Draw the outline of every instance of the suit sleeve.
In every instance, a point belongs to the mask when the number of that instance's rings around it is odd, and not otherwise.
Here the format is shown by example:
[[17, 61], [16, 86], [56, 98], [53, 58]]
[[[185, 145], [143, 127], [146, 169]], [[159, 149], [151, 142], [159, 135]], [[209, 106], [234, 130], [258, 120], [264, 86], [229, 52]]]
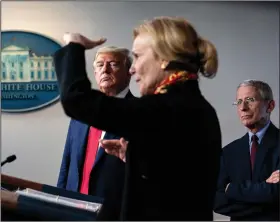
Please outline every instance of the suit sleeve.
[[255, 204], [248, 204], [233, 200], [229, 199], [226, 195], [225, 193], [225, 189], [227, 185], [230, 181], [227, 172], [225, 161], [223, 154], [222, 153], [220, 164], [220, 170], [217, 187], [216, 196], [214, 207], [214, 212], [217, 213], [227, 216], [232, 217], [240, 217], [249, 216], [253, 214], [258, 213], [262, 211], [262, 206]]
[[66, 189], [66, 187], [68, 175], [69, 170], [70, 160], [71, 152], [70, 154], [71, 148], [71, 139], [72, 141], [71, 135], [71, 131], [72, 125], [73, 123], [71, 119], [69, 126], [66, 141], [64, 149], [63, 156], [60, 169], [59, 174], [57, 185], [57, 187]]
[[[138, 134], [138, 132], [153, 132], [156, 128], [158, 131], [158, 126], [166, 117], [166, 111], [169, 107], [163, 102], [162, 98], [165, 95], [157, 95], [156, 101], [154, 95], [146, 97], [123, 99], [107, 96], [99, 91], [91, 89], [91, 83], [87, 77], [85, 61], [85, 49], [81, 44], [71, 43], [56, 52], [54, 59], [55, 66], [60, 92], [61, 103], [65, 113], [72, 118], [105, 131], [128, 138], [132, 135]], [[165, 109], [165, 113], [161, 111]]]
[[[229, 199], [239, 201], [246, 203], [268, 204], [276, 203], [279, 202], [279, 182], [275, 184], [267, 183], [265, 181], [258, 183], [252, 183], [252, 181], [245, 181], [245, 182], [237, 184], [235, 183], [231, 183], [228, 188], [226, 192], [226, 195]], [[278, 170], [279, 168], [280, 166], [278, 166]]]

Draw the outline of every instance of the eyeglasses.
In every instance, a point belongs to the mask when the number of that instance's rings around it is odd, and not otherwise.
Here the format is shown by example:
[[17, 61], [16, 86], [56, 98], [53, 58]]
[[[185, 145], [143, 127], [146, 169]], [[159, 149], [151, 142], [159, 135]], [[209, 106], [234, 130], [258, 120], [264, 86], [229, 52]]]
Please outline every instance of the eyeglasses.
[[254, 104], [257, 100], [256, 98], [252, 97], [246, 97], [244, 101], [242, 99], [240, 99], [234, 102], [233, 105], [238, 106], [239, 106], [244, 102], [245, 104], [250, 106], [250, 105]]

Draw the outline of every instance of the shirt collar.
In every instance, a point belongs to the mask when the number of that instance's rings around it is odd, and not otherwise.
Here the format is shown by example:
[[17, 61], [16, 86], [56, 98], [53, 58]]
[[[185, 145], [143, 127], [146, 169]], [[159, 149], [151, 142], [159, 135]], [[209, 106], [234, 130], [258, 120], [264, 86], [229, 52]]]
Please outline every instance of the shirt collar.
[[[268, 123], [264, 126], [266, 127], [264, 127], [256, 133], [256, 135], [258, 138], [258, 143], [260, 144], [262, 139], [270, 124], [270, 121], [268, 121]], [[249, 143], [251, 143], [251, 138], [254, 134], [250, 131], [249, 132]]]

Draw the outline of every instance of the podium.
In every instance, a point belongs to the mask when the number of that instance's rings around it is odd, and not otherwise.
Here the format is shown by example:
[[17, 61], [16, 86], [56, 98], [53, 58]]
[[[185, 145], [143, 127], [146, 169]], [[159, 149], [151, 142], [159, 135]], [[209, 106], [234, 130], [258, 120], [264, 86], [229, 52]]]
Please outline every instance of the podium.
[[[97, 218], [99, 211], [91, 211], [84, 208], [84, 203], [92, 203], [102, 207], [103, 203], [103, 199], [98, 197], [83, 194], [76, 192], [69, 191], [52, 186], [18, 178], [2, 174], [1, 175], [1, 220], [4, 221], [71, 221], [93, 221]], [[17, 190], [23, 190], [28, 188], [37, 191], [45, 193], [46, 195], [55, 196], [58, 198], [70, 199], [77, 202], [77, 206], [67, 205], [34, 197], [34, 196], [23, 195]]]

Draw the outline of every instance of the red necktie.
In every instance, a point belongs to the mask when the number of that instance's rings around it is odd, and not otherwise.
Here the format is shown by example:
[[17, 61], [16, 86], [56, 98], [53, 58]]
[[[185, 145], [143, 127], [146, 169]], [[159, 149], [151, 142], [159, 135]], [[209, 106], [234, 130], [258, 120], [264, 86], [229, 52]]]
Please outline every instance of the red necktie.
[[96, 156], [99, 144], [99, 140], [102, 133], [102, 130], [97, 129], [93, 127], [90, 127], [90, 128], [88, 136], [88, 140], [85, 157], [83, 172], [81, 185], [80, 190], [80, 192], [84, 194], [88, 194], [88, 189], [90, 176], [91, 172]]
[[257, 153], [258, 141], [258, 137], [255, 135], [254, 134], [251, 138], [252, 142], [251, 147], [251, 157], [250, 155], [251, 162], [251, 166], [253, 172], [253, 170], [255, 161], [256, 151]]

